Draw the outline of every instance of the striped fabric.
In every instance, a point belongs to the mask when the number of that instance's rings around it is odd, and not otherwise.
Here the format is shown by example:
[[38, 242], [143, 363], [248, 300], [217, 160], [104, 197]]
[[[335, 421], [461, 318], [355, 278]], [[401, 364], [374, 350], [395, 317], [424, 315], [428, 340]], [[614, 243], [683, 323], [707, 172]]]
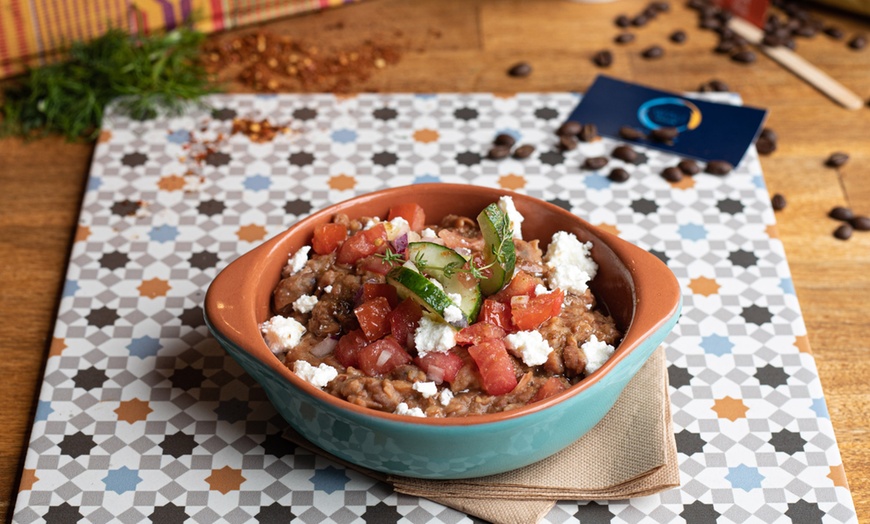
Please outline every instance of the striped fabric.
[[23, 72], [28, 67], [38, 66], [55, 55], [72, 41], [87, 40], [100, 35], [112, 26], [126, 28], [133, 32], [142, 31], [146, 32], [174, 27], [193, 15], [198, 29], [205, 32], [212, 32], [308, 11], [316, 10], [351, 2], [353, 0], [0, 0], [0, 78]]

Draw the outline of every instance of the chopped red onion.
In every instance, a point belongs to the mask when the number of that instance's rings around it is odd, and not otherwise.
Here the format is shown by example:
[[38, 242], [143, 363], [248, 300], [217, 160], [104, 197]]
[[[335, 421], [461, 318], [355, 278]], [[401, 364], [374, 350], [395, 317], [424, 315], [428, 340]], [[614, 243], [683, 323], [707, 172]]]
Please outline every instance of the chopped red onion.
[[444, 377], [444, 370], [438, 366], [430, 365], [427, 370], [426, 374], [428, 378], [435, 382], [437, 384], [442, 384]]
[[408, 234], [406, 233], [396, 238], [393, 242], [393, 246], [395, 249], [396, 253], [400, 254], [404, 254], [407, 248], [408, 244]]
[[319, 358], [322, 358], [327, 355], [333, 352], [334, 348], [338, 345], [338, 338], [327, 337], [318, 343], [310, 349], [311, 354]]
[[382, 366], [391, 358], [392, 354], [390, 351], [383, 350], [379, 355], [377, 360], [376, 367], [380, 368]]

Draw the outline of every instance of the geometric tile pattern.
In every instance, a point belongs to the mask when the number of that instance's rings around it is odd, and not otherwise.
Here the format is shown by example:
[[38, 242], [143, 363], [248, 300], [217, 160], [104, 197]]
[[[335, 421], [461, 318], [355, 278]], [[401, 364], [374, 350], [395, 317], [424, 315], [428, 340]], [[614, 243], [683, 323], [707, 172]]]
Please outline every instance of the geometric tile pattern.
[[[547, 522], [855, 522], [855, 514], [805, 329], [756, 153], [753, 148], [735, 172], [723, 177], [701, 174], [670, 184], [659, 173], [681, 160], [669, 154], [637, 147], [641, 160], [630, 164], [614, 158], [601, 171], [581, 168], [586, 157], [608, 156], [619, 143], [608, 138], [560, 152], [553, 132], [579, 101], [579, 94], [558, 93], [499, 96], [488, 94], [215, 96], [209, 100], [213, 110], [197, 109], [182, 117], [144, 122], [109, 116], [94, 156], [14, 514], [14, 522], [235, 522], [475, 522], [472, 518], [431, 501], [395, 494], [389, 487], [294, 446], [281, 437], [285, 424], [258, 387], [209, 335], [202, 319], [202, 298], [212, 278], [232, 260], [314, 210], [364, 192], [420, 182], [456, 182], [508, 188], [554, 202], [652, 252], [667, 263], [683, 286], [683, 317], [665, 343], [671, 382], [670, 396], [681, 472], [681, 487], [644, 498], [610, 502], [560, 501], [546, 517]], [[233, 116], [268, 120], [291, 131], [263, 144], [229, 133]], [[487, 149], [498, 132], [537, 147], [528, 159], [487, 160]], [[619, 184], [606, 177], [612, 167], [626, 168], [631, 178]]]

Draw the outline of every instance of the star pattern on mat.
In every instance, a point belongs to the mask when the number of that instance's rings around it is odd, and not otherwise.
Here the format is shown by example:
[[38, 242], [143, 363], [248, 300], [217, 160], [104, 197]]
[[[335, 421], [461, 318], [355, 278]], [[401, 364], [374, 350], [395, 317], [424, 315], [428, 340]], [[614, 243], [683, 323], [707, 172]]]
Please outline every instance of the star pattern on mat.
[[112, 491], [118, 494], [136, 490], [136, 486], [144, 480], [139, 475], [137, 470], [129, 469], [126, 465], [116, 469], [110, 469], [107, 474], [102, 480], [106, 487], [106, 491]]
[[166, 296], [171, 287], [167, 280], [156, 278], [141, 281], [142, 282], [137, 288], [141, 297], [154, 298]]
[[829, 472], [827, 476], [832, 482], [834, 486], [848, 489], [849, 488], [844, 466], [841, 463], [836, 465], [831, 465], [829, 468]]
[[522, 189], [526, 186], [526, 181], [524, 176], [513, 174], [507, 174], [499, 177], [498, 183], [501, 188], [507, 189], [516, 191]]
[[119, 420], [132, 424], [137, 422], [146, 420], [149, 414], [154, 410], [150, 407], [149, 402], [135, 398], [127, 401], [121, 401], [119, 407], [114, 410]]
[[741, 464], [737, 466], [728, 468], [728, 473], [725, 477], [735, 489], [740, 489], [747, 492], [762, 487], [762, 482], [765, 477], [759, 472], [758, 468]]
[[717, 413], [718, 417], [733, 421], [732, 422], [745, 417], [749, 408], [744, 403], [741, 399], [736, 399], [729, 396], [726, 396], [720, 399], [716, 399], [713, 405], [712, 409]]
[[341, 191], [353, 189], [356, 185], [356, 179], [351, 176], [343, 174], [339, 174], [334, 176], [329, 179], [328, 184], [330, 188]]
[[698, 524], [716, 524], [721, 514], [715, 510], [713, 505], [701, 502], [697, 500], [683, 507], [683, 511], [679, 514], [687, 523]]
[[235, 469], [229, 466], [225, 466], [219, 469], [213, 469], [210, 475], [204, 479], [208, 484], [211, 490], [217, 491], [225, 495], [231, 491], [235, 491], [239, 490], [242, 484], [247, 480], [242, 474], [241, 469]]
[[720, 287], [718, 283], [715, 279], [701, 276], [703, 277], [697, 277], [690, 280], [689, 287], [694, 294], [707, 297], [718, 294]]

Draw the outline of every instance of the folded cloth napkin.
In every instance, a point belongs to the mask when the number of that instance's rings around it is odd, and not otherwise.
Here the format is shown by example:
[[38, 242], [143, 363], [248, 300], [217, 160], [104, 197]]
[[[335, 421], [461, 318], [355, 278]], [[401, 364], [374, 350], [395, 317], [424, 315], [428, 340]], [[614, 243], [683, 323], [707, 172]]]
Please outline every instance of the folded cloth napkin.
[[330, 456], [307, 441], [291, 429], [286, 430], [285, 437], [314, 452], [324, 455], [382, 481], [390, 483], [397, 492], [426, 498], [497, 524], [524, 524], [540, 520], [558, 500], [618, 500], [651, 494], [679, 485], [679, 472], [671, 420], [665, 354], [660, 347], [630, 382], [610, 412], [589, 432], [567, 448], [544, 460], [519, 469], [491, 476], [458, 480], [425, 480], [383, 474], [355, 466]]

